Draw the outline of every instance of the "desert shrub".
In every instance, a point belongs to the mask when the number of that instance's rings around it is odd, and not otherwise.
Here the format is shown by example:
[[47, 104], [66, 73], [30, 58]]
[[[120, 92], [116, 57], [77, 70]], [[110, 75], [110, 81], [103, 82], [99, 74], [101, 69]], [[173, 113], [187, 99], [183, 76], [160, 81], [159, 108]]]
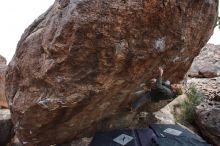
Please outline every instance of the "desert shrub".
[[188, 99], [181, 104], [181, 111], [182, 111], [176, 118], [178, 122], [183, 123], [187, 123], [194, 124], [195, 120], [195, 114], [196, 114], [195, 110], [196, 106], [200, 104], [204, 98], [204, 94], [195, 87], [195, 85], [191, 84], [186, 91], [186, 96], [187, 94]]

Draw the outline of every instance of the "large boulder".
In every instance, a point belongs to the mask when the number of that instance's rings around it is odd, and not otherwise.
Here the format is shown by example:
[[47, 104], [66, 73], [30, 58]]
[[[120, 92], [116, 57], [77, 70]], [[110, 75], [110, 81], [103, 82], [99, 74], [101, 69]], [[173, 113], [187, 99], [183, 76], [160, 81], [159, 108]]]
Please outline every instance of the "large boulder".
[[8, 106], [5, 94], [5, 75], [7, 67], [6, 63], [7, 63], [6, 59], [2, 56], [0, 54], [0, 108], [3, 107], [7, 108]]
[[155, 71], [160, 64], [166, 68], [165, 77], [174, 82], [181, 80], [190, 66], [193, 59], [211, 36], [215, 25], [217, 13], [217, 0], [191, 1], [193, 0], [171, 1], [163, 1], [153, 0], [149, 1], [137, 0], [56, 0], [52, 7], [25, 30], [18, 44], [15, 56], [10, 63], [7, 71], [6, 80], [6, 94], [8, 98], [17, 136], [24, 145], [41, 145], [58, 144], [72, 139], [86, 136], [101, 128], [106, 129], [112, 127], [101, 123], [112, 123], [108, 121], [121, 111], [122, 107], [127, 106], [132, 99], [129, 95], [135, 90], [140, 83], [155, 76]]
[[188, 75], [191, 77], [195, 77], [212, 78], [220, 76], [220, 45], [207, 44], [201, 51], [197, 57], [195, 58], [189, 71], [188, 70]]

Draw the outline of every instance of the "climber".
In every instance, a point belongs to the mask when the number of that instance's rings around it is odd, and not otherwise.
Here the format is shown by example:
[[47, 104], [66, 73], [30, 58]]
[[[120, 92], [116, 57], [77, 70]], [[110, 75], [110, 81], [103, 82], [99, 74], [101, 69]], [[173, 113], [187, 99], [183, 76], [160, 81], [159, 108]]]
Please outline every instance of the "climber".
[[181, 86], [177, 84], [170, 84], [170, 81], [166, 80], [168, 81], [163, 82], [162, 79], [163, 71], [162, 67], [159, 67], [159, 76], [156, 80], [155, 78], [150, 80], [150, 91], [147, 91], [143, 93], [143, 91], [142, 90], [142, 94], [136, 94], [138, 97], [134, 102], [132, 105], [130, 110], [133, 111], [135, 111], [141, 106], [145, 103], [148, 102], [157, 102], [160, 100], [170, 99], [174, 98], [178, 95], [181, 94], [182, 90], [181, 91]]

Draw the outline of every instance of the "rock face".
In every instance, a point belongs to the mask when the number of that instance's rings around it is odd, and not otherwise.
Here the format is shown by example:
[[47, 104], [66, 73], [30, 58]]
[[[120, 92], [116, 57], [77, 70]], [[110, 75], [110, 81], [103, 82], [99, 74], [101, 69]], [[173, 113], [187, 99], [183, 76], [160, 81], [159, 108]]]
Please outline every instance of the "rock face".
[[198, 106], [197, 105], [196, 114], [196, 122], [201, 132], [206, 139], [211, 143], [217, 146], [219, 146], [220, 132], [220, 77], [216, 77], [214, 78], [196, 78], [188, 79], [188, 84], [192, 83], [201, 91], [206, 95], [206, 99]]
[[206, 99], [198, 106], [197, 105], [196, 114], [196, 122], [200, 130], [203, 135], [208, 141], [214, 145], [219, 146], [220, 132], [220, 75], [219, 77], [220, 69], [220, 45], [215, 45], [209, 44], [204, 47], [200, 53], [195, 59], [192, 64], [192, 66], [190, 70], [189, 71], [188, 75], [194, 78], [188, 78], [187, 83], [188, 85], [192, 83], [202, 92], [205, 94]]
[[6, 59], [2, 56], [0, 54], [0, 107], [8, 107], [7, 100], [6, 102], [5, 89], [5, 75], [7, 67], [6, 63], [7, 63]]
[[[199, 128], [203, 135], [209, 142], [217, 146], [219, 146], [220, 134], [220, 103], [218, 102], [211, 101], [208, 101], [204, 102], [197, 107], [197, 121], [196, 119]], [[218, 100], [220, 100], [220, 96], [218, 96]]]
[[0, 64], [3, 65], [1, 64], [5, 65], [7, 62], [7, 61], [1, 54], [0, 56]]
[[0, 145], [2, 146], [6, 145], [9, 141], [12, 135], [12, 128], [13, 126], [11, 121], [11, 117], [10, 110], [6, 109], [0, 109]]
[[111, 117], [120, 112], [123, 106], [127, 106], [132, 99], [129, 96], [140, 83], [155, 76], [155, 71], [159, 65], [166, 67], [165, 78], [175, 82], [181, 80], [190, 66], [193, 59], [196, 56], [212, 34], [217, 14], [217, 0], [194, 1], [190, 0], [175, 1], [163, 1], [153, 0], [149, 1], [137, 0], [56, 0], [54, 4], [46, 13], [41, 16], [26, 30], [18, 44], [16, 53], [7, 70], [6, 83], [6, 94], [11, 105], [12, 114], [12, 118], [15, 125], [16, 134], [24, 145], [41, 145], [58, 144], [76, 138], [85, 136], [99, 129], [103, 122], [111, 120]]
[[199, 55], [195, 58], [189, 71], [188, 74], [191, 77], [196, 77], [211, 78], [215, 77], [220, 76], [220, 45], [207, 44], [201, 51]]
[[181, 95], [176, 98], [171, 102], [164, 107], [158, 111], [153, 113], [157, 121], [157, 123], [162, 124], [175, 124], [176, 122], [175, 116], [176, 112], [178, 112], [179, 109], [180, 111], [180, 107], [182, 103], [186, 100], [187, 100], [187, 96], [184, 94], [182, 95]]

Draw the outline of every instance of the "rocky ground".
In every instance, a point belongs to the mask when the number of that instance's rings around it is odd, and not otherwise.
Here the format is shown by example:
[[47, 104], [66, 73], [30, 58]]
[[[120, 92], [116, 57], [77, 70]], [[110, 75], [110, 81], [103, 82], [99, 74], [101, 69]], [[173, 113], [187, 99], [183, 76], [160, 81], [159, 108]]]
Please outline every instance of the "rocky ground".
[[220, 138], [220, 77], [215, 77], [213, 78], [190, 78], [188, 81], [189, 84], [192, 83], [203, 93], [204, 93], [206, 98], [204, 100], [196, 109], [196, 122], [199, 129], [203, 136], [211, 143], [217, 145], [215, 146], [219, 146]]
[[187, 78], [187, 85], [193, 84], [205, 95], [205, 99], [204, 100], [196, 109], [196, 116], [197, 114], [196, 121], [198, 127], [199, 127], [200, 131], [205, 138], [211, 143], [217, 146], [219, 146], [220, 144], [220, 45], [217, 45], [207, 44], [201, 51], [199, 56], [195, 58], [191, 68], [189, 71], [189, 78]]

